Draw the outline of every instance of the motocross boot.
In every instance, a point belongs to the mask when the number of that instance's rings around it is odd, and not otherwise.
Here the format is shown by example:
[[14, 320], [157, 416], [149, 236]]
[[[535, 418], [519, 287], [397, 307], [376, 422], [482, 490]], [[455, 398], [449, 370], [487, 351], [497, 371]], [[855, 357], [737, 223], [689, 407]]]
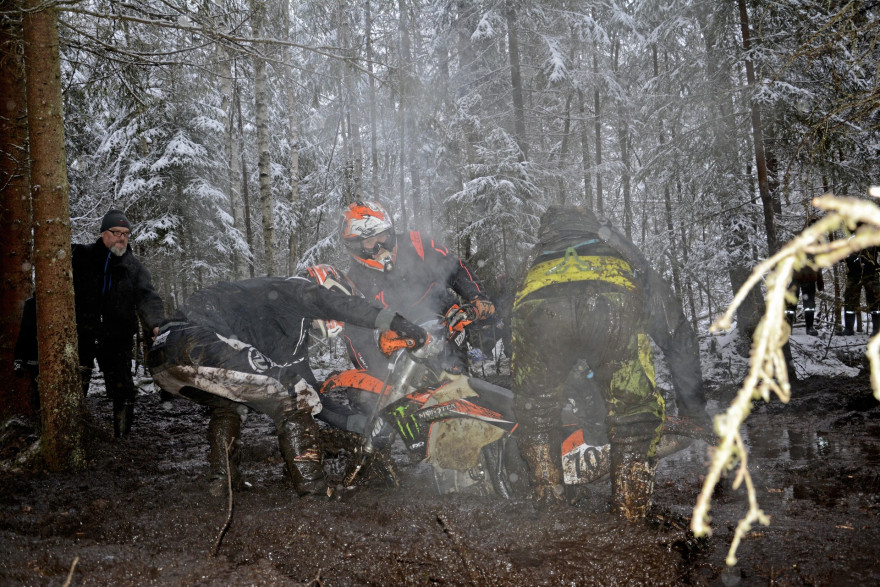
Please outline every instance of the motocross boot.
[[239, 470], [239, 466], [241, 459], [241, 428], [242, 420], [240, 415], [232, 409], [216, 408], [211, 413], [208, 429], [209, 453], [209, 493], [215, 497], [221, 497], [225, 495], [231, 479], [233, 490], [239, 490], [244, 486]]
[[644, 518], [649, 508], [654, 485], [654, 477], [656, 469], [656, 458], [650, 450], [657, 437], [659, 422], [649, 414], [636, 414], [628, 416], [609, 418], [610, 459], [611, 467], [612, 512], [621, 516], [630, 521], [635, 521]]
[[553, 502], [565, 500], [564, 487], [564, 480], [560, 465], [556, 463], [549, 442], [530, 442], [526, 440], [523, 444], [523, 456], [529, 467], [535, 499], [544, 502]]
[[872, 336], [877, 335], [880, 330], [880, 312], [875, 312], [871, 311], [872, 329]]
[[804, 310], [805, 327], [806, 335], [817, 336], [818, 332], [814, 327], [814, 310]]
[[855, 319], [856, 317], [854, 312], [848, 311], [844, 311], [844, 329], [841, 336], [853, 336], [854, 334]]
[[320, 441], [318, 426], [308, 410], [297, 410], [285, 418], [278, 426], [278, 436], [281, 453], [294, 484], [295, 491], [302, 497], [310, 495], [329, 495], [323, 467], [323, 448]]
[[127, 400], [121, 403], [114, 401], [113, 414], [114, 438], [120, 438], [127, 437], [130, 433], [134, 416], [134, 402], [131, 400]]
[[630, 443], [611, 443], [611, 468], [612, 512], [620, 515], [631, 522], [644, 518], [650, 506], [650, 502], [653, 491], [656, 466], [656, 460], [647, 456], [647, 450]]

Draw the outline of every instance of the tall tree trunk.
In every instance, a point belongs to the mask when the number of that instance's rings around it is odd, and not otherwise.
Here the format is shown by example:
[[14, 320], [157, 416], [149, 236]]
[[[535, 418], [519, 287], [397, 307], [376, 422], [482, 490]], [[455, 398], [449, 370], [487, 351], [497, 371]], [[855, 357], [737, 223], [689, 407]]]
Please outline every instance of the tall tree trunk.
[[[604, 215], [604, 204], [602, 178], [602, 163], [601, 114], [601, 106], [600, 91], [598, 81], [594, 81], [594, 113], [595, 139], [596, 145], [595, 149], [596, 157], [596, 210], [600, 215]], [[598, 46], [594, 41], [593, 46], [593, 74], [594, 80], [598, 80], [599, 71], [598, 62]]]
[[[724, 130], [718, 138], [711, 156], [717, 161], [719, 166], [727, 169], [726, 173], [727, 177], [736, 177], [738, 173], [736, 158], [730, 155], [738, 151], [736, 142], [737, 130], [730, 98], [731, 92], [729, 72], [720, 70], [719, 53], [715, 46], [716, 41], [715, 26], [710, 15], [699, 14], [707, 56], [707, 75], [711, 84], [719, 89], [716, 93], [719, 98], [717, 104], [719, 119], [725, 123]], [[730, 215], [725, 220], [726, 227], [725, 238], [729, 261], [728, 272], [733, 295], [739, 290], [750, 275], [750, 267], [753, 257], [746, 228], [750, 220], [744, 212], [741, 216]], [[737, 310], [737, 330], [738, 334], [737, 347], [742, 354], [746, 355], [751, 344], [751, 337], [763, 313], [764, 305], [760, 292], [757, 288], [753, 288]], [[736, 189], [721, 185], [719, 196], [724, 200], [735, 201], [737, 194]]]
[[632, 227], [633, 223], [632, 214], [631, 192], [630, 155], [629, 151], [630, 147], [629, 130], [623, 106], [619, 105], [618, 139], [621, 152], [621, 161], [622, 167], [621, 174], [621, 178], [624, 206], [624, 225], [625, 233], [628, 239], [632, 241]]
[[[32, 292], [32, 216], [28, 177], [27, 115], [24, 65], [21, 56], [22, 34], [21, 21], [5, 17], [0, 23], [0, 85], [5, 88], [3, 101], [0, 105], [0, 207], [0, 232], [3, 236], [3, 253], [0, 257], [0, 365], [12, 366], [14, 358], [14, 348], [18, 334], [24, 301]], [[0, 422], [14, 414], [35, 415], [30, 400], [30, 379], [12, 377], [12, 370], [8, 367], [0, 370]]]
[[403, 175], [405, 161], [409, 168], [410, 182], [410, 199], [413, 211], [412, 215], [418, 227], [419, 220], [427, 213], [422, 206], [420, 170], [419, 166], [418, 147], [420, 143], [416, 112], [416, 108], [411, 108], [410, 104], [416, 103], [416, 78], [412, 54], [410, 31], [410, 21], [408, 8], [405, 0], [398, 0], [400, 15], [399, 25], [400, 29], [400, 66], [401, 130], [406, 139], [401, 141], [401, 194], [405, 188], [405, 183]]
[[69, 185], [67, 180], [56, 7], [38, 0], [26, 0], [23, 26], [30, 155], [30, 172], [34, 225], [34, 252], [37, 308], [43, 457], [51, 470], [78, 469], [86, 466], [83, 442], [85, 406], [78, 369], [77, 336], [72, 282], [69, 203]]
[[508, 48], [511, 71], [512, 94], [514, 110], [514, 121], [515, 137], [521, 151], [523, 160], [528, 159], [528, 151], [526, 137], [523, 93], [521, 75], [520, 55], [517, 25], [517, 16], [513, 0], [506, 0], [505, 9], [505, 14], [508, 30]]
[[[778, 239], [774, 207], [774, 198], [778, 196], [772, 193], [769, 180], [762, 124], [760, 111], [756, 102], [752, 100], [750, 105], [754, 147], [760, 197], [763, 207], [765, 228], [768, 246], [768, 256], [772, 255], [778, 250]], [[751, 49], [748, 12], [746, 6], [745, 0], [738, 0], [741, 29], [744, 49], [747, 55]], [[747, 56], [745, 63], [748, 87], [754, 91], [756, 84], [754, 70], [751, 58]]]
[[567, 158], [569, 138], [571, 129], [571, 103], [574, 93], [574, 89], [567, 94], [563, 117], [563, 130], [558, 167], [559, 171], [558, 184], [559, 194], [558, 198], [560, 205], [565, 205], [567, 198], [565, 178], [566, 174], [565, 166]]
[[594, 206], [592, 186], [592, 180], [590, 171], [591, 165], [591, 160], [589, 148], [589, 136], [585, 105], [584, 92], [580, 88], [578, 91], [581, 134], [582, 168], [584, 187], [585, 206], [590, 210], [594, 210]]
[[371, 157], [371, 179], [373, 191], [372, 197], [376, 197], [379, 193], [380, 189], [379, 182], [379, 170], [377, 140], [377, 119], [376, 98], [375, 81], [373, 73], [372, 25], [372, 21], [371, 4], [370, 0], [365, 0], [364, 4], [365, 16], [365, 47], [367, 63], [367, 69], [369, 76], [370, 129]]
[[[249, 175], [247, 170], [245, 149], [241, 147], [240, 152], [241, 157], [240, 160], [242, 185], [242, 201], [244, 213], [244, 220], [245, 236], [249, 252], [248, 263], [248, 273], [252, 279], [255, 275], [254, 250], [253, 231], [250, 213], [251, 209], [249, 194]], [[241, 109], [240, 97], [236, 102], [238, 118], [238, 139], [243, 142], [244, 133], [243, 130], [243, 119]]]
[[[274, 203], [271, 181], [271, 165], [268, 111], [267, 105], [268, 97], [268, 82], [266, 70], [266, 62], [261, 53], [264, 48], [254, 48], [258, 54], [254, 59], [254, 73], [255, 111], [257, 139], [259, 186], [263, 230], [265, 274], [269, 276], [277, 275], [275, 260], [276, 256], [275, 239]], [[254, 15], [254, 35], [259, 38], [264, 32], [265, 5], [258, 0], [252, 0]]]
[[[238, 97], [238, 89], [234, 77], [232, 56], [225, 48], [219, 47], [218, 51], [220, 59], [218, 64], [221, 87], [221, 104], [226, 120], [226, 134], [225, 138], [227, 175], [227, 192], [230, 212], [233, 222], [231, 233], [243, 233], [240, 186], [241, 184], [239, 142], [235, 120], [236, 108]], [[244, 275], [244, 265], [242, 256], [237, 248], [233, 250], [232, 261], [232, 270], [233, 280], [242, 279]]]
[[[286, 84], [288, 119], [288, 141], [290, 146], [288, 174], [290, 185], [289, 201], [290, 205], [289, 215], [288, 256], [287, 270], [289, 275], [295, 275], [299, 257], [298, 242], [299, 220], [298, 211], [300, 207], [299, 178], [299, 130], [297, 112], [297, 102], [295, 90], [295, 81], [293, 76], [294, 48], [290, 45], [286, 50], [285, 78]], [[292, 41], [291, 32], [289, 0], [285, 0], [282, 5], [283, 15], [285, 26], [285, 37]]]
[[355, 54], [352, 46], [351, 35], [351, 29], [347, 12], [348, 8], [346, 0], [337, 0], [337, 25], [341, 50], [345, 58], [342, 64], [342, 87], [339, 93], [340, 98], [343, 124], [343, 134], [345, 138], [344, 159], [347, 182], [347, 202], [363, 200], [362, 180], [363, 170], [363, 151], [360, 133], [360, 114], [358, 106], [358, 98], [357, 83], [354, 65]]

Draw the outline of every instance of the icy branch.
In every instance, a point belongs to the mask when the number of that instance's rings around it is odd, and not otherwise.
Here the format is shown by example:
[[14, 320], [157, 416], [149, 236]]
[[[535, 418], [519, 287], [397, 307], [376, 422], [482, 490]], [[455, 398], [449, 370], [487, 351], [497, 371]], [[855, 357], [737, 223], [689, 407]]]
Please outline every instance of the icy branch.
[[[715, 416], [715, 430], [722, 441], [712, 452], [712, 461], [692, 516], [691, 528], [696, 536], [711, 535], [708, 514], [712, 492], [724, 473], [737, 468], [733, 489], [745, 482], [750, 508], [737, 526], [726, 561], [731, 566], [736, 563], [735, 553], [739, 544], [755, 522], [768, 525], [770, 520], [759, 507], [755, 490], [747, 465], [747, 454], [739, 429], [750, 413], [753, 399], [771, 400], [771, 391], [783, 402], [788, 402], [791, 392], [783, 350], [790, 334], [790, 327], [784, 319], [787, 291], [794, 271], [807, 265], [818, 268], [828, 268], [854, 252], [880, 245], [880, 208], [872, 201], [826, 195], [813, 200], [813, 206], [827, 212], [826, 216], [802, 232], [773, 256], [759, 264], [739, 291], [728, 309], [710, 328], [714, 332], [729, 327], [734, 313], [751, 289], [766, 277], [767, 291], [765, 312], [754, 333], [750, 362], [750, 372], [726, 413]], [[880, 337], [875, 337], [868, 345], [867, 352], [871, 367], [871, 383], [874, 395], [880, 401]], [[827, 235], [843, 226], [856, 233], [851, 236], [827, 242]], [[880, 188], [874, 186], [870, 191], [871, 197], [880, 198]], [[865, 224], [856, 230], [858, 223]]]

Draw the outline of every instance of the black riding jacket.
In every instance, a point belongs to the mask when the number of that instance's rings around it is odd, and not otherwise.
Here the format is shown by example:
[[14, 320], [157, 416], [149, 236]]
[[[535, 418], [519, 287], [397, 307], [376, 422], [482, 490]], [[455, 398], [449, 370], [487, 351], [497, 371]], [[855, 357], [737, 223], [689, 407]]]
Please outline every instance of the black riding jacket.
[[72, 264], [77, 326], [79, 335], [101, 340], [121, 341], [130, 340], [137, 330], [138, 314], [150, 330], [162, 324], [165, 314], [163, 301], [154, 289], [150, 273], [128, 247], [122, 256], [114, 256], [99, 238], [95, 243], [85, 245], [77, 244], [72, 245]]
[[263, 277], [234, 282], [222, 282], [195, 292], [174, 315], [174, 321], [198, 324], [229, 338], [234, 338], [253, 346], [279, 366], [292, 366], [308, 380], [311, 373], [308, 367], [309, 328], [313, 319], [338, 320], [372, 329], [383, 326], [376, 321], [390, 322], [391, 312], [383, 312], [363, 299], [329, 290], [300, 277]]
[[468, 302], [478, 298], [488, 300], [487, 294], [473, 271], [459, 257], [416, 230], [397, 237], [397, 253], [392, 271], [382, 272], [353, 262], [347, 274], [365, 298], [378, 302], [384, 307], [393, 307], [409, 320], [418, 323], [443, 315], [450, 306], [457, 302], [456, 294]]

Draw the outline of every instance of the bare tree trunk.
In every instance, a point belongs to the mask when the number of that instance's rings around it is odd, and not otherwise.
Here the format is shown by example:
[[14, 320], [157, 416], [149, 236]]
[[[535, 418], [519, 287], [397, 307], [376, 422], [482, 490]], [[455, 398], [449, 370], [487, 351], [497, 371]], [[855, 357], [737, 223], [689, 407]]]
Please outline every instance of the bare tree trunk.
[[371, 178], [374, 198], [378, 195], [380, 190], [379, 181], [379, 171], [377, 141], [377, 121], [376, 99], [375, 80], [373, 74], [372, 25], [372, 17], [370, 0], [365, 0], [364, 6], [365, 14], [365, 47], [369, 80], [370, 121], [371, 163]]
[[27, 11], [23, 20], [30, 154], [30, 171], [34, 224], [34, 252], [38, 330], [43, 457], [51, 470], [77, 469], [85, 467], [83, 440], [85, 406], [78, 369], [77, 336], [72, 282], [69, 204], [69, 185], [67, 180], [56, 8], [39, 0], [25, 0]]
[[[264, 247], [265, 275], [270, 276], [277, 275], [275, 260], [276, 255], [275, 240], [274, 202], [272, 191], [271, 180], [271, 166], [269, 126], [267, 105], [268, 95], [268, 84], [265, 59], [259, 55], [254, 58], [254, 76], [255, 108], [257, 139], [259, 185]], [[254, 34], [257, 38], [263, 34], [265, 15], [265, 5], [257, 0], [252, 0], [252, 8], [254, 12]]]
[[[295, 275], [299, 256], [298, 245], [298, 236], [299, 224], [298, 212], [300, 204], [299, 181], [299, 133], [298, 118], [296, 113], [297, 103], [293, 74], [294, 48], [289, 46], [286, 50], [285, 80], [287, 85], [288, 133], [288, 140], [290, 147], [288, 175], [290, 184], [289, 203], [290, 203], [288, 245], [288, 260], [287, 267], [288, 275]], [[285, 37], [291, 41], [291, 25], [289, 15], [290, 10], [288, 0], [284, 0], [282, 6], [285, 29]]]
[[[219, 60], [218, 64], [221, 89], [221, 106], [226, 116], [226, 133], [225, 140], [226, 146], [228, 195], [230, 214], [233, 220], [232, 228], [236, 231], [242, 232], [242, 219], [240, 186], [241, 182], [239, 160], [240, 160], [239, 145], [235, 120], [237, 97], [238, 88], [234, 78], [231, 54], [223, 47], [218, 48]], [[233, 250], [232, 263], [233, 267], [232, 271], [233, 279], [240, 279], [244, 277], [244, 265], [241, 254], [237, 250]]]
[[566, 205], [567, 193], [565, 181], [565, 164], [567, 159], [569, 138], [571, 129], [571, 102], [573, 98], [574, 90], [572, 90], [567, 94], [563, 118], [564, 122], [562, 140], [560, 148], [559, 165], [558, 164], [559, 172], [558, 183], [559, 195], [558, 199], [560, 205]]
[[[249, 175], [247, 170], [245, 149], [240, 148], [240, 157], [242, 196], [242, 201], [244, 213], [244, 220], [245, 236], [248, 248], [250, 254], [248, 258], [248, 273], [251, 278], [255, 277], [254, 249], [253, 232], [250, 214], [251, 207], [249, 197]], [[240, 96], [236, 103], [238, 117], [238, 140], [243, 142], [244, 133], [243, 130], [243, 121], [241, 109]]]
[[[602, 151], [601, 128], [601, 104], [599, 86], [596, 82], [593, 94], [594, 95], [595, 139], [596, 145], [595, 149], [596, 157], [596, 209], [600, 216], [604, 214], [603, 188], [602, 181]], [[593, 68], [594, 80], [598, 80], [598, 48], [595, 42], [593, 44]]]
[[[0, 257], [0, 365], [12, 366], [14, 358], [14, 348], [18, 335], [24, 302], [32, 290], [32, 216], [28, 177], [28, 134], [24, 64], [21, 58], [22, 34], [21, 22], [5, 17], [0, 23], [0, 86], [5, 88], [0, 117], [0, 232], [3, 236], [3, 253]], [[35, 415], [30, 400], [30, 379], [12, 377], [12, 368], [5, 368], [0, 371], [0, 422], [14, 414]]]
[[401, 194], [403, 198], [405, 188], [404, 169], [408, 164], [410, 175], [410, 198], [413, 211], [413, 217], [417, 225], [421, 217], [425, 215], [421, 202], [421, 183], [418, 154], [419, 137], [415, 108], [410, 108], [410, 103], [415, 103], [415, 74], [413, 70], [413, 64], [410, 31], [410, 21], [408, 9], [405, 0], [398, 0], [400, 15], [399, 25], [400, 39], [400, 68], [401, 130]]
[[507, 0], [505, 4], [505, 16], [508, 28], [508, 48], [511, 71], [512, 94], [514, 110], [514, 124], [516, 139], [522, 154], [523, 160], [528, 159], [528, 151], [526, 137], [522, 83], [517, 25], [517, 18], [513, 0]]
[[352, 200], [359, 201], [363, 199], [363, 149], [361, 140], [359, 98], [354, 61], [356, 56], [351, 42], [351, 29], [346, 11], [346, 0], [338, 0], [338, 19], [342, 48], [346, 57], [343, 67], [343, 80], [345, 91], [342, 95], [348, 139], [346, 154], [346, 166], [350, 171], [351, 184], [350, 188]]
[[[773, 201], [775, 196], [771, 190], [769, 182], [762, 124], [760, 111], [757, 104], [753, 100], [750, 107], [759, 191], [764, 213], [764, 220], [768, 246], [768, 256], [774, 254], [779, 247]], [[745, 0], [738, 0], [743, 47], [747, 54], [751, 49], [748, 12], [746, 7]], [[753, 65], [751, 59], [747, 58], [745, 63], [748, 87], [754, 90], [756, 83]]]
[[623, 106], [619, 104], [619, 109], [618, 138], [621, 152], [622, 174], [621, 179], [624, 204], [624, 225], [625, 233], [628, 239], [632, 241], [632, 227], [633, 223], [632, 214], [631, 191], [630, 158], [629, 149], [630, 145], [629, 138], [629, 131]]
[[580, 88], [578, 91], [579, 103], [579, 109], [581, 120], [581, 138], [582, 160], [582, 167], [584, 186], [585, 206], [590, 210], [594, 210], [594, 204], [592, 186], [592, 180], [590, 171], [591, 165], [591, 160], [589, 148], [589, 137], [585, 106], [584, 93]]
[[[725, 131], [717, 142], [716, 149], [711, 155], [720, 165], [728, 167], [728, 176], [735, 177], [737, 173], [735, 159], [729, 154], [737, 152], [736, 142], [737, 130], [733, 114], [733, 106], [730, 101], [730, 77], [726, 71], [720, 71], [718, 52], [715, 46], [715, 25], [709, 16], [701, 25], [707, 53], [707, 73], [710, 83], [718, 86], [718, 112], [720, 120], [725, 121]], [[752, 257], [748, 236], [744, 228], [749, 219], [732, 216], [726, 219], [727, 229], [725, 239], [730, 261], [728, 271], [732, 292], [736, 293], [749, 277]], [[741, 353], [746, 354], [751, 344], [751, 337], [763, 313], [764, 305], [759, 288], [753, 288], [737, 310], [737, 330], [738, 334], [737, 347]], [[735, 190], [722, 186], [720, 196], [732, 199], [737, 195]]]

